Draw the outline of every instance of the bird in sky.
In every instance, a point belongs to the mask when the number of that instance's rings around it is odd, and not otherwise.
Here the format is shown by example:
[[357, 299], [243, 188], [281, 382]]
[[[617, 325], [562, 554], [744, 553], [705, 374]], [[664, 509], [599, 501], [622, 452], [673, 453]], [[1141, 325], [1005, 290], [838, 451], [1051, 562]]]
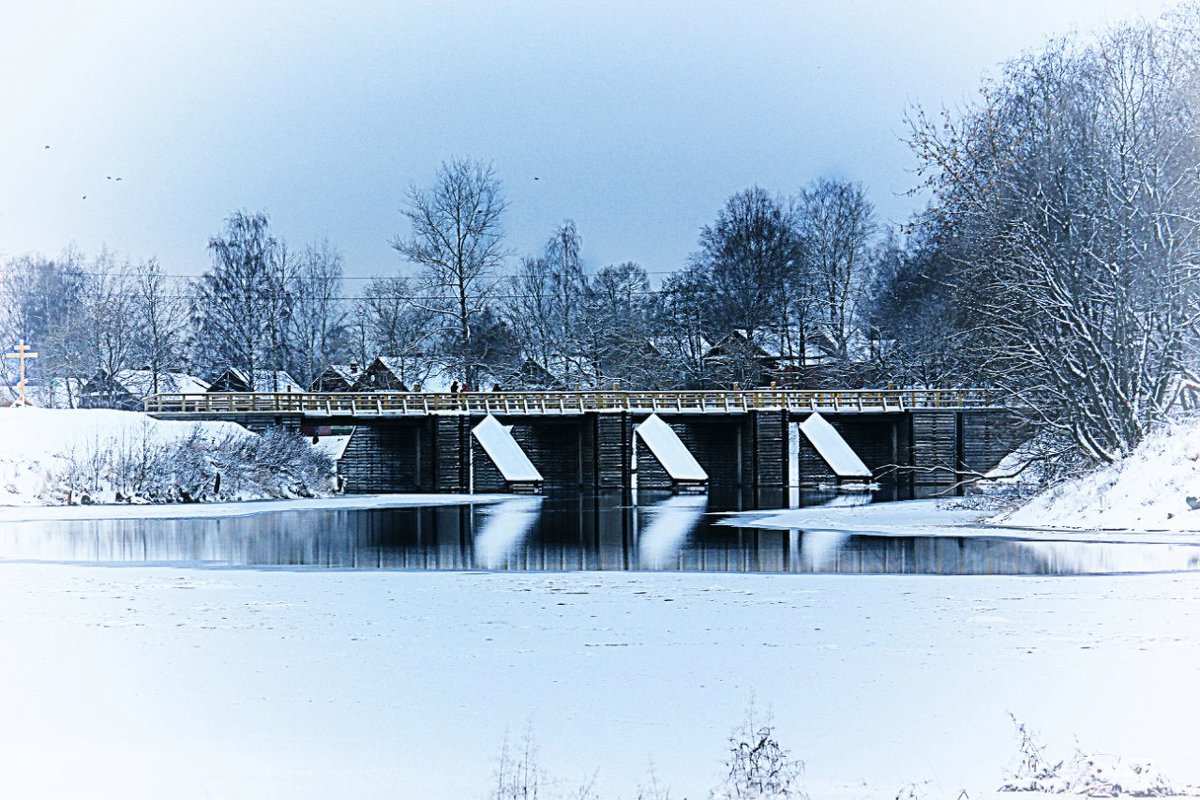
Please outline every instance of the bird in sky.
[[541, 179], [537, 176], [534, 176], [533, 180], [537, 181]]
[[44, 146], [44, 149], [50, 149], [50, 144], [49, 146], [48, 144]]
[[86, 200], [87, 198], [87, 197], [85, 194], [83, 197], [82, 195], [82, 200]]

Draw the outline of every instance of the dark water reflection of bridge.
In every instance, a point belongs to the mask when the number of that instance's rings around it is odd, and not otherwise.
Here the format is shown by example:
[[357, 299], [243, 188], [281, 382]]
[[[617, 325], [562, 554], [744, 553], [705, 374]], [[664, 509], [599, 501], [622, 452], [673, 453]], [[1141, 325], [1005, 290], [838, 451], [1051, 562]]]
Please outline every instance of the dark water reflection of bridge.
[[[789, 573], [1050, 575], [1200, 570], [1200, 547], [1187, 545], [1020, 541], [1005, 538], [928, 536], [894, 537], [764, 529], [717, 524], [738, 499], [698, 495], [642, 496], [633, 504], [627, 496], [582, 494], [556, 497], [515, 497], [495, 503], [367, 510], [319, 510], [216, 519], [151, 519], [0, 523], [0, 559], [114, 564], [149, 563], [223, 567], [317, 567], [351, 569], [554, 571], [599, 570], [644, 570]], [[839, 501], [829, 496], [805, 496], [805, 503]]]

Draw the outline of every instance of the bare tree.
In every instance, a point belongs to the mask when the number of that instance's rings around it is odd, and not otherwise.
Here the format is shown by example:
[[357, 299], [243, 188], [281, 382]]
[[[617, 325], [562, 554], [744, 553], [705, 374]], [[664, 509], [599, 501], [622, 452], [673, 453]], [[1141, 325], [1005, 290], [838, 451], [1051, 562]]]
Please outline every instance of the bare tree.
[[259, 371], [275, 363], [278, 356], [281, 322], [278, 318], [281, 302], [273, 293], [280, 291], [279, 275], [287, 269], [279, 252], [279, 243], [270, 233], [266, 213], [237, 211], [228, 218], [223, 233], [210, 239], [208, 248], [213, 259], [213, 267], [201, 277], [195, 286], [191, 312], [196, 335], [194, 346], [195, 360], [213, 373], [229, 365], [244, 370], [252, 380]]
[[495, 272], [510, 253], [504, 248], [501, 218], [508, 205], [501, 194], [501, 185], [491, 166], [467, 159], [455, 159], [441, 165], [434, 187], [426, 192], [414, 185], [410, 188], [404, 213], [412, 227], [408, 238], [396, 237], [391, 244], [395, 250], [421, 269], [423, 295], [417, 302], [421, 308], [440, 320], [447, 353], [457, 362], [466, 382], [477, 386], [476, 366], [472, 362], [473, 321], [485, 310], [496, 285]]
[[763, 330], [779, 330], [783, 325], [784, 287], [791, 274], [800, 264], [801, 251], [792, 216], [784, 203], [757, 186], [731, 196], [712, 225], [701, 228], [700, 250], [694, 257], [695, 264], [706, 270], [716, 308], [717, 324], [726, 329], [742, 329], [751, 343]]
[[[31, 378], [43, 387], [42, 403], [74, 405], [78, 402], [76, 389], [84, 372], [94, 365], [83, 339], [79, 316], [87, 291], [89, 279], [84, 267], [82, 255], [70, 247], [59, 257], [50, 260], [39, 256], [24, 256], [8, 261], [0, 271], [0, 323], [8, 346], [23, 338], [39, 352], [40, 357], [31, 367]], [[14, 360], [3, 358], [3, 370], [11, 369]], [[9, 384], [17, 380], [9, 375]]]
[[266, 289], [263, 299], [265, 319], [265, 340], [260, 364], [266, 368], [266, 374], [250, 375], [256, 391], [280, 392], [286, 387], [281, 384], [281, 373], [294, 363], [294, 315], [296, 298], [300, 283], [300, 262], [291, 252], [284, 240], [278, 239], [274, 248], [268, 249], [266, 263]]
[[363, 348], [364, 366], [374, 354], [394, 359], [402, 380], [409, 385], [423, 381], [434, 364], [429, 356], [435, 355], [438, 330], [432, 322], [434, 315], [415, 297], [412, 282], [403, 276], [372, 280], [364, 290], [358, 305], [364, 340], [368, 345]]
[[855, 333], [860, 332], [860, 314], [869, 280], [870, 244], [875, 228], [873, 207], [861, 185], [842, 181], [820, 179], [801, 192], [798, 199], [799, 222], [809, 277], [816, 285], [816, 308], [822, 342], [829, 355], [844, 365], [852, 360], [851, 343]]
[[670, 370], [670, 385], [677, 387], [707, 387], [711, 381], [709, 363], [706, 359], [710, 345], [707, 335], [713, 326], [713, 312], [707, 276], [702, 266], [694, 265], [667, 276], [656, 298], [653, 311], [653, 346], [663, 357], [664, 367]]
[[510, 291], [505, 304], [506, 318], [529, 359], [564, 382], [591, 380], [589, 365], [584, 363], [582, 335], [588, 281], [580, 259], [581, 239], [573, 221], [567, 219], [549, 239], [539, 256], [523, 258], [516, 272], [508, 281]]
[[298, 257], [289, 333], [293, 355], [291, 374], [308, 387], [326, 366], [340, 359], [348, 348], [347, 314], [341, 301], [343, 271], [341, 253], [324, 237], [306, 246]]
[[150, 389], [152, 393], [159, 393], [164, 375], [180, 366], [184, 343], [183, 333], [187, 322], [187, 308], [179, 294], [172, 291], [157, 259], [152, 258], [138, 265], [131, 281], [132, 300], [137, 340], [134, 347], [137, 361], [150, 372]]
[[544, 370], [551, 371], [554, 358], [559, 351], [555, 307], [555, 289], [552, 263], [543, 256], [522, 258], [515, 274], [508, 279], [509, 293], [505, 307], [508, 318], [528, 357]]
[[1193, 6], [1160, 22], [1121, 26], [1094, 43], [1065, 38], [1008, 64], [1002, 80], [985, 88], [977, 105], [957, 119], [948, 114], [937, 120], [915, 113], [913, 141], [936, 195], [939, 220], [955, 240], [957, 301], [970, 311], [976, 323], [962, 330], [976, 345], [996, 383], [1023, 393], [1046, 431], [1066, 437], [1091, 458], [1108, 462], [1128, 452], [1169, 410], [1180, 382], [1196, 380], [1200, 279], [1200, 139], [1195, 98], [1200, 81], [1199, 11]]
[[91, 274], [79, 313], [73, 317], [80, 337], [93, 361], [88, 373], [103, 372], [112, 377], [132, 367], [138, 342], [136, 308], [134, 300], [132, 270], [128, 263], [119, 263], [109, 251], [103, 251], [92, 263]]
[[652, 386], [661, 380], [661, 366], [653, 357], [650, 291], [649, 278], [644, 268], [632, 261], [603, 267], [589, 280], [585, 298], [585, 312], [578, 336], [595, 383], [603, 386], [617, 381], [635, 387]]

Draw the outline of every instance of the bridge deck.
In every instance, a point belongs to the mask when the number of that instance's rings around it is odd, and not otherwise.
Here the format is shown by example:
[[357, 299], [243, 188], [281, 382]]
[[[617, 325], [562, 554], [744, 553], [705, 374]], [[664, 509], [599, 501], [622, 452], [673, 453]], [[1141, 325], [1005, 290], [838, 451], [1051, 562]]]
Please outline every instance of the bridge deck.
[[975, 409], [1004, 407], [1001, 396], [987, 389], [931, 389], [923, 390], [829, 390], [616, 391], [422, 393], [402, 392], [333, 393], [253, 393], [155, 394], [144, 401], [145, 412], [166, 416], [201, 414], [301, 414], [311, 417], [415, 417], [439, 414], [564, 416], [596, 412], [615, 412], [714, 415], [741, 414], [755, 410], [819, 411], [825, 413], [891, 413], [922, 409]]

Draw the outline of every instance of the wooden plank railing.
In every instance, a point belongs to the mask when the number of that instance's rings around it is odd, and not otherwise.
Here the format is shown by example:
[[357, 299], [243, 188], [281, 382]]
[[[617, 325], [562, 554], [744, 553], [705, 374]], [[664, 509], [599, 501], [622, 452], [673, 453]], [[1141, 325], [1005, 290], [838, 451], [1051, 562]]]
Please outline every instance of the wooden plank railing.
[[199, 414], [292, 413], [333, 416], [398, 416], [437, 413], [565, 415], [594, 411], [617, 411], [709, 414], [742, 413], [750, 410], [779, 409], [874, 413], [915, 409], [987, 408], [1005, 405], [1002, 396], [987, 389], [828, 390], [621, 391], [419, 393], [405, 392], [334, 393], [250, 393], [158, 394], [144, 399], [144, 410], [150, 413]]

